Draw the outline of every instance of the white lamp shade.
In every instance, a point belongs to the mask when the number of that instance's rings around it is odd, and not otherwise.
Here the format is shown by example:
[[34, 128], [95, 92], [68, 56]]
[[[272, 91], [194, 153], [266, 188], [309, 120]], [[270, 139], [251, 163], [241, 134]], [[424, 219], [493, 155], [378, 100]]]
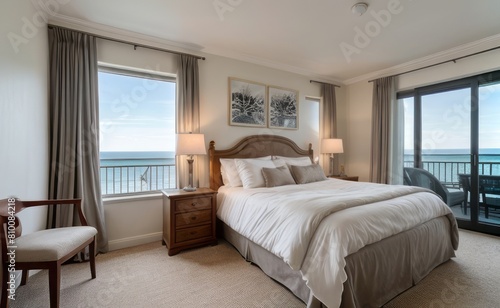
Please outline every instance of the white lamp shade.
[[177, 134], [176, 145], [176, 155], [201, 155], [206, 154], [205, 142], [204, 138], [204, 134], [195, 134], [188, 133], [184, 134]]
[[329, 139], [322, 139], [321, 148], [321, 153], [328, 154], [343, 153], [343, 146], [342, 139], [339, 139], [331, 138]]

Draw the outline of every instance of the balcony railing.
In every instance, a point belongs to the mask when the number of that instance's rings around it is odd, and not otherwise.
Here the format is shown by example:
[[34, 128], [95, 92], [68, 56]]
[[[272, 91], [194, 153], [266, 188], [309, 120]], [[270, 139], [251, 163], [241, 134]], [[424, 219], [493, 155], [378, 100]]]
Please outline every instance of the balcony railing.
[[175, 164], [163, 164], [161, 165], [148, 165], [106, 166], [101, 166], [100, 171], [101, 190], [103, 195], [136, 193], [150, 191], [173, 188], [176, 188], [176, 179]]
[[[471, 174], [471, 166], [470, 162], [461, 162], [439, 161], [422, 161], [423, 169], [427, 170], [439, 179], [445, 186], [453, 188], [459, 188], [459, 179], [458, 174]], [[484, 175], [500, 175], [500, 162], [478, 162], [479, 174]], [[405, 160], [404, 163], [404, 167], [413, 167], [414, 162]]]

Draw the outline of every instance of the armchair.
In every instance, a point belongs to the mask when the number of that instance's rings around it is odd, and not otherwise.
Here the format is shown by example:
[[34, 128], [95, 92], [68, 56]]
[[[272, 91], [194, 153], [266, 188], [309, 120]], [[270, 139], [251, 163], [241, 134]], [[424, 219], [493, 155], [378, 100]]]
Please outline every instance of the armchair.
[[[93, 280], [96, 276], [95, 261], [95, 238], [97, 231], [94, 227], [88, 226], [81, 207], [81, 199], [29, 201], [22, 201], [18, 199], [11, 198], [0, 200], [0, 217], [2, 225], [0, 229], [2, 273], [1, 294], [1, 308], [6, 308], [10, 297], [14, 294], [15, 280], [14, 270], [22, 270], [21, 286], [26, 284], [29, 270], [36, 269], [48, 269], [49, 275], [50, 308], [59, 308], [60, 280], [61, 265], [89, 245], [91, 276]], [[22, 225], [16, 214], [27, 208], [36, 206], [55, 205], [61, 206], [73, 204], [78, 214], [82, 226], [49, 229], [35, 232], [22, 236]]]
[[455, 205], [463, 205], [465, 199], [463, 191], [456, 189], [449, 189], [442, 184], [433, 174], [424, 169], [417, 168], [405, 167], [404, 170], [404, 181], [405, 185], [416, 186], [427, 188], [433, 191], [440, 196], [447, 205], [451, 207]]

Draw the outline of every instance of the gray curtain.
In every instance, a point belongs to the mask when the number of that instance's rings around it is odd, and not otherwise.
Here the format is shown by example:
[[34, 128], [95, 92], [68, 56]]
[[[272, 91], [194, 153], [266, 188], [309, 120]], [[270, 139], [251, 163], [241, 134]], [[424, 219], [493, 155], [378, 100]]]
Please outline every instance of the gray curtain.
[[372, 182], [389, 184], [390, 180], [392, 152], [391, 119], [393, 116], [393, 107], [395, 104], [395, 98], [394, 77], [386, 77], [375, 80], [373, 84], [372, 128], [371, 158], [370, 169], [370, 181]]
[[[97, 241], [97, 250], [105, 253], [108, 249], [108, 243], [100, 188], [99, 133], [98, 76], [96, 46], [96, 38], [86, 34], [62, 28], [54, 27], [49, 29], [49, 63], [50, 77], [49, 104], [50, 146], [49, 197], [54, 199], [73, 198], [81, 198], [84, 213], [89, 224], [98, 230]], [[62, 209], [50, 207], [48, 214], [48, 228], [71, 226], [79, 223], [76, 211], [69, 207]]]
[[[200, 117], [199, 84], [199, 77], [198, 58], [187, 55], [179, 55], [178, 60], [177, 85], [177, 133], [200, 133]], [[188, 183], [187, 173], [188, 175], [188, 167], [185, 159], [181, 160], [177, 159], [178, 177], [178, 187], [186, 187]], [[195, 179], [199, 179], [199, 159], [195, 159], [193, 171], [194, 186], [200, 186]]]
[[[335, 86], [330, 84], [322, 84], [322, 91], [321, 95], [323, 100], [322, 133], [322, 138], [336, 138], [337, 136], [336, 102]], [[328, 169], [331, 174], [339, 174], [339, 162], [338, 157], [334, 159], [333, 166], [330, 165], [330, 159], [327, 160]]]

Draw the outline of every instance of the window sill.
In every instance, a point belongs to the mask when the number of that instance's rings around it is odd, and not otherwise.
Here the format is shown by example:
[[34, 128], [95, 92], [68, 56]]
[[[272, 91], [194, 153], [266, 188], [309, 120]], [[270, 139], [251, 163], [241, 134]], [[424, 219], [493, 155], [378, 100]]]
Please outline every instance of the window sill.
[[131, 202], [149, 200], [157, 200], [162, 198], [162, 193], [157, 191], [145, 194], [128, 195], [116, 196], [107, 196], [103, 197], [103, 205], [112, 204], [122, 203], [127, 202]]

